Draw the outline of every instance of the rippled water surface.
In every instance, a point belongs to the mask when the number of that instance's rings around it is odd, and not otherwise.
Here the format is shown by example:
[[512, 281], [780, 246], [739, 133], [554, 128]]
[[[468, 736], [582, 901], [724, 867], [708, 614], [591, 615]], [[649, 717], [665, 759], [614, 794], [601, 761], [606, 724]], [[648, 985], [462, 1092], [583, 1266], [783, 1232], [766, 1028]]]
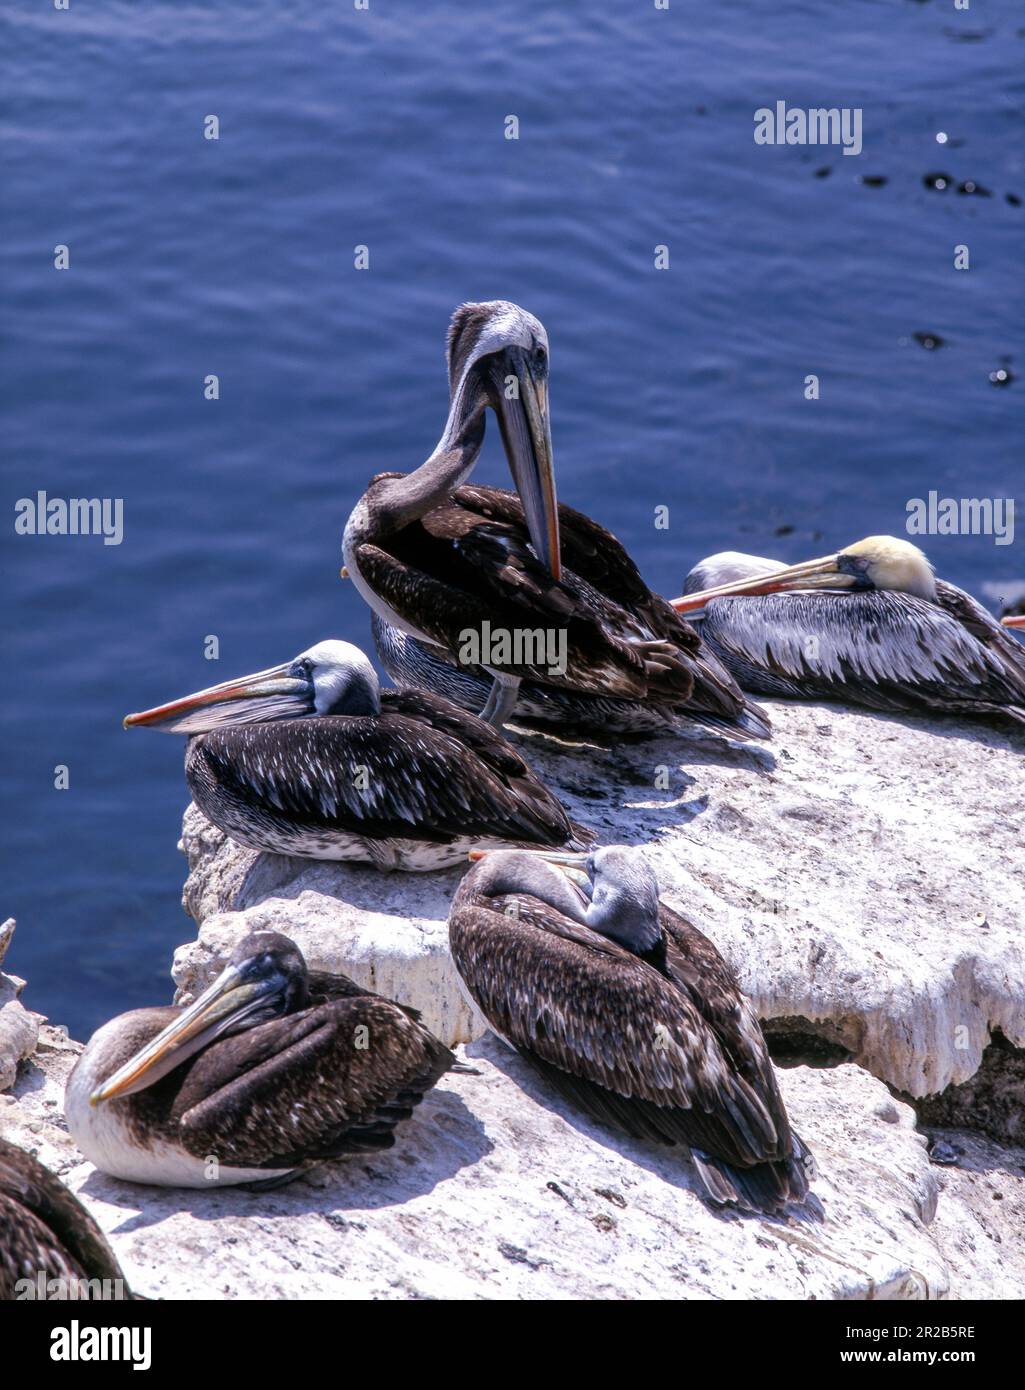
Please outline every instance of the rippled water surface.
[[[1025, 14], [1016, 0], [991, 0], [962, 14], [940, 0], [693, 5], [534, 3], [273, 3], [77, 3], [68, 12], [14, 0], [3, 17], [5, 139], [2, 220], [6, 437], [2, 574], [5, 592], [3, 913], [20, 919], [8, 967], [30, 979], [27, 1001], [83, 1035], [117, 1009], [166, 999], [171, 948], [192, 934], [178, 902], [185, 863], [174, 847], [186, 798], [179, 740], [121, 731], [123, 713], [283, 658], [328, 635], [368, 641], [367, 613], [337, 575], [345, 515], [373, 471], [414, 466], [431, 451], [446, 413], [443, 336], [450, 309], [462, 299], [512, 297], [543, 318], [551, 335], [553, 428], [561, 497], [613, 526], [655, 587], [674, 592], [694, 559], [725, 546], [799, 560], [868, 533], [901, 530], [911, 496], [1017, 496], [1025, 528], [1022, 476]], [[14, 502], [40, 489], [54, 496], [123, 497], [124, 541], [13, 535]], [[775, 104], [862, 107], [865, 151], [754, 145], [753, 111]], [[993, 602], [1025, 583], [1022, 547], [973, 536], [928, 541], [941, 572]], [[492, 429], [481, 474], [505, 481]], [[220, 116], [220, 141], [201, 138], [205, 115]], [[353, 270], [355, 245], [370, 247], [370, 271]], [[804, 400], [806, 374], [821, 377], [821, 400]], [[202, 657], [208, 633], [221, 640], [217, 666]], [[207, 373], [221, 379], [219, 402], [202, 398]], [[70, 247], [71, 269], [53, 270], [56, 244]], [[655, 505], [670, 506], [670, 530], [653, 529]], [[969, 246], [971, 271], [953, 270], [957, 244]], [[653, 269], [655, 246], [669, 246], [670, 269]], [[502, 138], [507, 115], [519, 116], [520, 140]], [[56, 765], [69, 767], [70, 789], [53, 790]], [[1019, 378], [996, 388], [988, 378], [1002, 367]]]

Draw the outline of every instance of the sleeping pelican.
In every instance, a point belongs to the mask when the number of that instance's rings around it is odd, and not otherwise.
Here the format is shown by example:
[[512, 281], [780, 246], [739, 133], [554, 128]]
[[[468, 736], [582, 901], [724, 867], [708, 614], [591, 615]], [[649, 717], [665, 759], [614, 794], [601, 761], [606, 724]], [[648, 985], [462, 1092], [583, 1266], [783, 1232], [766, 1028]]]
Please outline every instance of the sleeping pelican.
[[[668, 726], [681, 715], [743, 738], [769, 736], [764, 714], [746, 700], [724, 668], [662, 598], [650, 592], [619, 542], [603, 527], [556, 501], [548, 407], [548, 339], [541, 322], [513, 303], [464, 304], [454, 314], [448, 340], [450, 407], [445, 429], [431, 457], [411, 474], [379, 473], [350, 515], [343, 538], [344, 570], [385, 627], [421, 643], [435, 660], [457, 662], [491, 684], [480, 714], [500, 728], [516, 707], [520, 683], [599, 702], [591, 722], [605, 726], [608, 701], [658, 712]], [[486, 407], [496, 412], [516, 492], [467, 484], [483, 443]], [[443, 676], [434, 687], [459, 698], [460, 683], [445, 684]], [[396, 660], [392, 677], [403, 684], [407, 668]]]
[[125, 727], [147, 726], [190, 735], [186, 756], [186, 779], [195, 802], [208, 819], [239, 843], [260, 850], [321, 859], [367, 861], [379, 869], [428, 870], [463, 862], [470, 847], [513, 843], [567, 845], [579, 834], [557, 799], [494, 728], [443, 699], [418, 691], [380, 691], [375, 671], [364, 653], [349, 643], [330, 640], [315, 645], [290, 662], [125, 718]]
[[34, 1157], [6, 1140], [0, 1139], [0, 1302], [34, 1298], [84, 1299], [89, 1301], [130, 1299], [132, 1295], [118, 1263], [97, 1223], [71, 1191]]
[[791, 1130], [758, 1020], [725, 961], [702, 933], [659, 901], [657, 878], [638, 851], [615, 845], [584, 855], [508, 851], [483, 854], [459, 886], [449, 917], [451, 953], [464, 986], [495, 1032], [532, 1064], [559, 1093], [598, 1122], [619, 1127], [636, 1138], [688, 1148], [710, 1199], [770, 1213], [805, 1198], [813, 1168], [809, 1151]]
[[1025, 723], [1025, 652], [968, 593], [934, 576], [932, 567], [919, 548], [899, 538], [871, 537], [821, 559], [787, 567], [773, 560], [727, 552], [702, 561], [687, 577], [684, 596], [672, 602], [679, 611], [701, 619], [702, 636], [746, 689], [785, 698], [830, 699], [857, 703], [879, 710], [1005, 716]]
[[64, 1107], [70, 1133], [86, 1157], [101, 1171], [132, 1182], [181, 1187], [251, 1184], [273, 1187], [317, 1163], [344, 1155], [392, 1147], [395, 1127], [455, 1063], [454, 1055], [417, 1022], [418, 1014], [359, 987], [345, 976], [309, 971], [300, 950], [288, 939], [272, 931], [254, 931], [240, 943], [221, 974], [189, 1007], [138, 1009], [113, 1019], [95, 1032], [68, 1079]]

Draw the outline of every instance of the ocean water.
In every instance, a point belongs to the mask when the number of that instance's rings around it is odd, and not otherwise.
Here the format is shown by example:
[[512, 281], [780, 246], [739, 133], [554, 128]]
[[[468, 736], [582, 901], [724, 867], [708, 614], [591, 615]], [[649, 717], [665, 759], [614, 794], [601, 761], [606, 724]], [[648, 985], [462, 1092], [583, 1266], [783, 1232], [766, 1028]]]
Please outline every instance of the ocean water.
[[[68, 11], [12, 0], [3, 17], [2, 360], [6, 439], [0, 566], [4, 593], [2, 913], [20, 922], [7, 967], [29, 979], [26, 1001], [83, 1036], [115, 1011], [168, 998], [171, 949], [193, 933], [179, 903], [185, 862], [175, 849], [185, 796], [181, 740], [121, 730], [123, 713], [283, 659], [328, 635], [369, 644], [368, 613], [338, 576], [340, 535], [349, 509], [375, 470], [414, 467], [431, 451], [446, 415], [443, 335], [451, 309], [464, 299], [514, 298], [542, 318], [551, 335], [553, 432], [560, 496], [615, 529], [656, 589], [675, 593], [691, 562], [722, 547], [803, 559], [872, 532], [901, 532], [909, 498], [939, 495], [1017, 498], [1023, 528], [1025, 14], [1018, 0], [991, 0], [960, 13], [947, 0], [693, 4], [548, 0], [514, 6], [370, 0], [370, 6], [260, 0], [73, 2]], [[755, 145], [753, 112], [775, 104], [862, 108], [864, 151]], [[1023, 548], [978, 535], [926, 539], [939, 571], [993, 603], [1025, 587]], [[15, 502], [42, 489], [52, 497], [123, 498], [124, 540], [14, 534]], [[503, 483], [506, 469], [491, 428], [480, 476]], [[220, 400], [203, 399], [206, 375], [220, 377]], [[969, 247], [970, 271], [954, 270], [955, 246]], [[69, 247], [70, 269], [54, 270], [55, 246]], [[209, 114], [220, 118], [220, 140], [202, 138]], [[806, 375], [820, 377], [820, 399], [805, 400]], [[355, 246], [369, 247], [370, 269], [354, 269]], [[219, 662], [203, 659], [207, 636], [219, 638]], [[669, 269], [654, 269], [655, 247], [668, 246]], [[658, 505], [669, 507], [669, 530], [652, 525]], [[507, 116], [519, 117], [519, 140], [505, 139]]]

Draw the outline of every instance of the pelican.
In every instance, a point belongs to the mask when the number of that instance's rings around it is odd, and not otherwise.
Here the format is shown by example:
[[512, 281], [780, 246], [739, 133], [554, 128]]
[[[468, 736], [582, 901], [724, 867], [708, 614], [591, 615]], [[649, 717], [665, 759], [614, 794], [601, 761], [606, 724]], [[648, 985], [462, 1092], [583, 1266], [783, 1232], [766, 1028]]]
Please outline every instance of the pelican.
[[345, 976], [309, 971], [298, 947], [279, 933], [260, 929], [243, 939], [216, 980], [186, 1008], [145, 1008], [117, 1016], [94, 1033], [68, 1079], [64, 1105], [69, 1131], [84, 1154], [99, 1170], [125, 1180], [153, 1185], [203, 1188], [218, 1185], [276, 1186], [320, 1162], [344, 1155], [392, 1147], [395, 1127], [455, 1063], [454, 1055], [419, 1024], [417, 1014], [354, 984]]
[[[69, 1189], [29, 1153], [0, 1138], [0, 1302], [36, 1298], [71, 1298], [91, 1300], [121, 1300], [133, 1297], [117, 1261], [97, 1223]], [[50, 1283], [60, 1281], [56, 1289]]]
[[613, 1125], [640, 1139], [687, 1147], [711, 1200], [771, 1214], [806, 1198], [813, 1165], [809, 1151], [791, 1130], [758, 1020], [725, 961], [702, 933], [659, 901], [658, 880], [639, 852], [614, 845], [585, 854], [503, 851], [482, 854], [462, 882], [451, 907], [449, 926], [452, 955], [464, 987], [496, 1033], [533, 1065], [553, 1088], [599, 1123]]
[[418, 691], [380, 691], [376, 673], [364, 653], [349, 643], [330, 640], [318, 643], [287, 663], [124, 718], [125, 727], [147, 726], [187, 734], [186, 779], [195, 802], [208, 819], [241, 844], [260, 850], [321, 859], [366, 861], [383, 870], [421, 871], [464, 862], [469, 847], [526, 842], [554, 846], [573, 842], [578, 833], [557, 799], [492, 727], [441, 698]]
[[936, 577], [926, 556], [912, 543], [886, 535], [864, 539], [832, 555], [789, 567], [765, 558], [728, 552], [705, 559], [687, 576], [684, 595], [672, 605], [692, 618], [700, 615], [703, 637], [746, 689], [783, 698], [833, 699], [861, 704], [877, 710], [1003, 716], [1025, 723], [1025, 652], [981, 605], [963, 590]]
[[[430, 457], [411, 474], [378, 473], [350, 516], [343, 536], [344, 571], [385, 626], [424, 645], [434, 658], [470, 667], [491, 685], [480, 714], [500, 729], [516, 708], [520, 682], [577, 697], [661, 709], [726, 728], [735, 738], [768, 737], [766, 716], [748, 701], [716, 658], [703, 649], [695, 631], [648, 589], [623, 547], [600, 525], [556, 500], [548, 406], [548, 339], [541, 322], [515, 304], [497, 301], [457, 308], [448, 335], [450, 409], [442, 436]], [[483, 443], [486, 407], [497, 415], [516, 492], [467, 484]], [[600, 702], [591, 722], [604, 724], [606, 709]], [[396, 661], [393, 678], [403, 683], [404, 665]], [[442, 677], [438, 689], [460, 691]]]

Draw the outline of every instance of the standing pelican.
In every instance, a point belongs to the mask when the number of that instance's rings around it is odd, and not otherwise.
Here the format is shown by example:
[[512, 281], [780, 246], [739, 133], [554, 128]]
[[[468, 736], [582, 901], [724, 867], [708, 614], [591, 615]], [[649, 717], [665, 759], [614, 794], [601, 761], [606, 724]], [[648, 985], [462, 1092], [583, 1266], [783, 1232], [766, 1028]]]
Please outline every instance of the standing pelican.
[[879, 710], [1006, 716], [1025, 723], [1025, 652], [968, 593], [934, 576], [932, 567], [918, 547], [892, 536], [868, 538], [821, 559], [787, 567], [770, 559], [727, 552], [702, 561], [687, 577], [684, 596], [672, 604], [692, 617], [703, 611], [702, 636], [746, 689], [786, 698], [829, 699], [853, 702]]
[[[481, 715], [500, 728], [516, 707], [520, 681], [573, 695], [669, 709], [671, 717], [704, 718], [740, 738], [768, 736], [764, 714], [748, 702], [716, 658], [703, 650], [695, 631], [647, 588], [623, 547], [602, 526], [556, 501], [548, 407], [548, 339], [542, 324], [516, 304], [500, 301], [465, 305], [455, 311], [448, 337], [450, 408], [443, 435], [429, 459], [411, 474], [377, 474], [349, 518], [342, 541], [346, 572], [385, 627], [425, 645], [433, 657], [471, 667], [492, 682]], [[488, 406], [496, 412], [517, 493], [466, 484], [480, 453]], [[592, 722], [604, 723], [605, 708], [599, 705]], [[402, 662], [395, 662], [397, 680], [405, 674]]]
[[453, 959], [467, 991], [497, 1034], [530, 1062], [551, 1085], [595, 1120], [619, 1127], [636, 1138], [687, 1147], [711, 1199], [771, 1213], [807, 1196], [811, 1156], [790, 1128], [760, 1026], [728, 966], [708, 939], [660, 901], [656, 877], [638, 852], [614, 845], [585, 856], [511, 851], [486, 854], [463, 879], [448, 918]]
[[194, 800], [205, 816], [239, 843], [256, 849], [321, 859], [369, 861], [380, 869], [427, 870], [463, 862], [470, 847], [513, 843], [563, 845], [573, 841], [577, 832], [557, 799], [494, 728], [443, 699], [418, 691], [380, 691], [375, 671], [365, 654], [349, 643], [325, 640], [280, 666], [216, 686], [124, 719], [125, 727], [147, 726], [190, 735], [186, 756], [186, 778]]
[[102, 1026], [92, 1037], [68, 1079], [64, 1104], [69, 1131], [84, 1154], [100, 1170], [126, 1180], [162, 1186], [197, 1187], [251, 1183], [274, 1185], [319, 1162], [348, 1154], [392, 1147], [395, 1127], [455, 1063], [454, 1055], [417, 1022], [418, 1015], [352, 983], [347, 977], [309, 971], [300, 950], [288, 939], [271, 931], [255, 931], [241, 942], [218, 977], [188, 1008], [148, 1008], [125, 1013]]
[[[131, 1295], [121, 1269], [99, 1226], [71, 1191], [29, 1153], [0, 1138], [0, 1302], [41, 1297], [85, 1299], [90, 1301], [130, 1299]], [[50, 1283], [59, 1280], [56, 1290]]]

